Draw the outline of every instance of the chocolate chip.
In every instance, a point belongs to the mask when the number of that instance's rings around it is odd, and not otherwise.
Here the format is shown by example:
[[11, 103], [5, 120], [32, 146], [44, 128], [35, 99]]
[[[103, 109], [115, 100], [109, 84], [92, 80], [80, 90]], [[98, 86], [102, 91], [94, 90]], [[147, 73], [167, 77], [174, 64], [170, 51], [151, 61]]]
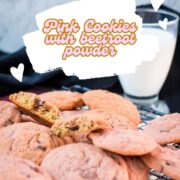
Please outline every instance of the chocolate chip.
[[47, 148], [39, 145], [38, 147], [37, 145], [37, 149], [44, 151], [48, 150], [47, 149]]
[[172, 162], [168, 161], [166, 161], [166, 165], [169, 166], [173, 165]]
[[10, 125], [14, 124], [13, 120], [12, 119], [8, 119], [5, 123], [4, 121], [4, 125], [5, 127]]
[[45, 101], [43, 101], [39, 99], [35, 99], [34, 104], [34, 109], [38, 109], [40, 107], [44, 105]]
[[40, 172], [39, 168], [35, 167], [37, 166], [29, 165], [28, 163], [29, 168], [38, 173]]
[[73, 127], [69, 127], [70, 130], [74, 131], [79, 130], [79, 126], [77, 125]]

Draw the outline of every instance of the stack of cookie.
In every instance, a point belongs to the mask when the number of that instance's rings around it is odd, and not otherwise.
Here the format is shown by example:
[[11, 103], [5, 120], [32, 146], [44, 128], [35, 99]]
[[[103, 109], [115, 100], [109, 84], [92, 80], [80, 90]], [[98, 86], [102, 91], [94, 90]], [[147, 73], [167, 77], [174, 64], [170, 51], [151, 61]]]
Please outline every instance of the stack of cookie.
[[[94, 90], [82, 94], [65, 91], [59, 91], [49, 92], [39, 95], [25, 92], [21, 92], [10, 95], [11, 103], [0, 101], [0, 165], [0, 179], [36, 179], [69, 180], [74, 179], [111, 180], [115, 179], [120, 180], [146, 180], [149, 176], [149, 170], [153, 169], [174, 179], [180, 180], [180, 150], [173, 148], [172, 143], [180, 143], [180, 114], [170, 114], [154, 120], [142, 131], [137, 128], [142, 121], [135, 105], [126, 99], [114, 93], [103, 90]], [[23, 162], [25, 167], [21, 170]], [[11, 165], [18, 164], [15, 166]]]

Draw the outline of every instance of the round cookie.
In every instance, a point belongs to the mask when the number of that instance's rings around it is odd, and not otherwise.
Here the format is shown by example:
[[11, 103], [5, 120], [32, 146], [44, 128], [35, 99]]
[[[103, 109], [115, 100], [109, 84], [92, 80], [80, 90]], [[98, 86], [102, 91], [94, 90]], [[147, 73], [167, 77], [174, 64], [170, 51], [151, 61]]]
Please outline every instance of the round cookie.
[[129, 177], [130, 180], [148, 180], [149, 174], [149, 172], [150, 168], [138, 157], [124, 157], [124, 159], [127, 165]]
[[53, 150], [45, 157], [41, 165], [52, 177], [54, 180], [65, 179], [81, 179], [86, 180], [84, 179], [91, 180], [105, 180], [119, 179], [128, 180], [128, 177], [126, 171], [123, 167], [118, 165], [113, 159], [109, 157], [101, 150], [92, 145], [91, 145], [84, 143], [79, 143], [75, 144], [71, 144], [60, 147]]
[[40, 95], [41, 98], [50, 103], [54, 105], [59, 108], [59, 110], [63, 111], [68, 110], [76, 109], [77, 108], [83, 106], [83, 102], [81, 98], [83, 96], [80, 93], [67, 91], [54, 91], [50, 92], [47, 92]]
[[92, 133], [89, 136], [95, 146], [118, 154], [130, 156], [137, 156], [141, 155], [146, 154], [152, 151], [157, 147], [157, 143], [153, 139], [142, 132], [128, 129], [108, 129], [110, 130], [105, 130], [100, 132]]
[[150, 136], [154, 138], [157, 142], [158, 143], [162, 145], [164, 144], [173, 143], [180, 143], [180, 114], [178, 113], [173, 113], [175, 114], [170, 114], [163, 116], [151, 121], [148, 125], [144, 127], [144, 132], [148, 134]]
[[117, 94], [104, 90], [92, 90], [94, 91], [89, 91], [83, 94], [82, 98], [85, 104], [91, 108], [92, 109], [102, 109], [107, 111], [111, 111], [117, 113], [117, 114], [127, 116], [129, 120], [130, 120], [136, 124], [134, 125], [138, 125], [141, 121], [139, 113], [137, 110], [136, 106], [128, 100]]
[[151, 168], [172, 178], [173, 179], [180, 179], [180, 150], [178, 149], [163, 148], [159, 146], [152, 152], [148, 154], [141, 157], [141, 158], [144, 162], [145, 163]]
[[7, 127], [5, 126], [11, 125], [15, 123], [20, 123], [22, 121], [21, 116], [21, 114], [17, 107], [13, 104], [9, 102], [5, 101], [0, 101], [0, 128], [3, 127]]
[[63, 121], [56, 121], [54, 125], [52, 127], [52, 132], [54, 132], [57, 136], [61, 137], [66, 136], [73, 136], [74, 140], [78, 142], [89, 142], [86, 137], [90, 132], [95, 131], [100, 129], [111, 128], [130, 129], [137, 129], [133, 122], [132, 122], [125, 116], [120, 116], [114, 113], [110, 112], [106, 112], [103, 110], [95, 109], [97, 110], [91, 110], [79, 112], [78, 113], [71, 116]]
[[[107, 125], [106, 128], [110, 128], [125, 129], [137, 129], [137, 128], [132, 121], [129, 120], [126, 116], [118, 115], [112, 112], [107, 112], [103, 110], [97, 109], [93, 109], [95, 110], [78, 110], [77, 114], [70, 116], [70, 119], [80, 117], [78, 118], [90, 117], [91, 119], [104, 121]], [[87, 134], [77, 134], [73, 136], [73, 138], [76, 142], [80, 142], [93, 143], [87, 138]], [[58, 127], [57, 123], [56, 122], [55, 125], [53, 127], [54, 131], [56, 128], [54, 127]], [[69, 111], [66, 111], [68, 116]], [[67, 118], [66, 120], [68, 120], [68, 117]], [[62, 114], [63, 116], [63, 113]]]
[[0, 157], [0, 179], [3, 180], [52, 180], [52, 179], [48, 173], [40, 167], [32, 162], [27, 160], [22, 159], [14, 156], [10, 156], [5, 154], [1, 154]]
[[117, 114], [113, 112], [107, 111], [100, 109], [93, 109], [95, 110], [91, 110], [87, 111], [88, 114], [92, 113], [96, 115], [98, 118], [98, 116], [101, 117], [102, 121], [104, 118], [104, 121], [108, 124], [108, 128], [112, 128], [115, 129], [113, 128], [124, 129], [133, 129], [137, 130], [137, 128], [135, 124], [131, 121], [126, 116]]
[[[56, 121], [54, 125], [52, 126], [52, 130], [56, 135], [60, 135], [58, 133], [63, 127], [64, 122], [68, 128], [72, 129], [72, 125], [77, 127], [77, 121], [79, 121], [86, 124], [83, 125], [83, 129], [86, 125], [87, 126], [89, 127], [88, 122], [89, 121], [95, 122], [99, 122], [99, 129], [108, 128], [130, 129], [134, 129], [137, 130], [137, 128], [134, 123], [129, 120], [126, 116], [118, 115], [112, 112], [107, 112], [103, 110], [97, 109], [93, 109], [95, 110], [79, 110], [74, 112], [70, 111], [65, 111], [65, 115], [63, 112], [62, 114], [64, 121]], [[89, 132], [93, 131], [98, 129], [98, 126], [95, 130], [91, 124], [90, 128], [86, 128], [88, 131]], [[74, 133], [73, 134], [77, 134], [74, 129]], [[79, 124], [78, 124], [79, 127], [81, 125]], [[71, 134], [67, 134], [70, 135], [72, 135]], [[86, 122], [87, 120], [87, 123], [84, 122]]]
[[26, 159], [30, 160], [36, 163], [36, 164], [40, 164], [45, 155], [52, 149], [58, 147], [60, 144], [61, 146], [59, 138], [54, 135], [50, 132], [50, 129], [44, 126], [29, 122], [25, 122], [27, 123], [20, 123], [16, 124], [0, 129], [0, 154], [4, 153], [17, 156]]

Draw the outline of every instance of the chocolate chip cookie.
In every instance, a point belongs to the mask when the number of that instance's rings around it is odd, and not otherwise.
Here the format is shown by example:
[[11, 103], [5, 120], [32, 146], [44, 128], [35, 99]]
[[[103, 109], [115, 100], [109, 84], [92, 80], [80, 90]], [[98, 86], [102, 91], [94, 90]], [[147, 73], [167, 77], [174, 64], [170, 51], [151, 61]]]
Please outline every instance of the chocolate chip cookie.
[[113, 128], [122, 129], [137, 129], [136, 125], [130, 120], [126, 116], [117, 114], [113, 112], [107, 111], [100, 109], [96, 109], [92, 110], [89, 110], [87, 113], [91, 114], [92, 113], [96, 115], [100, 119], [104, 121], [108, 124], [108, 128], [112, 128], [115, 129]]
[[141, 121], [139, 113], [137, 110], [136, 106], [128, 100], [117, 94], [104, 90], [91, 90], [93, 91], [89, 91], [83, 94], [82, 98], [85, 104], [91, 108], [92, 109], [102, 109], [107, 111], [111, 111], [117, 113], [117, 114], [127, 116], [129, 120], [130, 120], [136, 124], [134, 125], [138, 125]]
[[173, 179], [179, 180], [180, 178], [180, 150], [178, 149], [163, 148], [159, 146], [155, 149], [155, 150], [148, 154], [141, 157], [141, 158], [147, 165], [148, 166], [153, 169], [170, 177]]
[[94, 145], [100, 148], [119, 154], [123, 155], [132, 156], [137, 156], [141, 155], [146, 154], [154, 150], [157, 146], [157, 144], [154, 139], [153, 139], [147, 135], [140, 131], [138, 131], [127, 129], [111, 129], [107, 130], [104, 130], [100, 132], [95, 132], [90, 134], [89, 137], [93, 142]]
[[52, 131], [57, 135], [60, 137], [67, 136], [72, 136], [86, 134], [87, 136], [90, 132], [95, 131], [100, 129], [111, 128], [130, 129], [137, 129], [137, 127], [125, 116], [121, 116], [111, 112], [106, 112], [103, 110], [95, 109], [97, 110], [88, 110], [84, 112], [79, 114], [79, 113], [73, 115], [66, 119], [62, 121], [56, 121], [55, 123], [52, 127]]
[[44, 126], [29, 122], [25, 122], [27, 123], [20, 123], [16, 124], [0, 129], [0, 154], [4, 153], [17, 156], [25, 159], [30, 160], [38, 164], [40, 164], [45, 155], [52, 149], [57, 147], [61, 145], [60, 142], [59, 138], [54, 135], [51, 133], [49, 128]]
[[84, 113], [79, 115], [75, 115], [70, 118], [65, 120], [57, 121], [55, 123], [51, 128], [53, 133], [60, 137], [68, 136], [72, 136], [84, 134], [88, 135], [90, 132], [101, 129], [104, 129], [109, 126], [108, 125], [105, 120], [100, 117], [102, 116], [97, 116], [97, 114], [96, 113], [87, 111], [87, 112]]
[[20, 93], [16, 93], [9, 96], [9, 99], [21, 109], [28, 115], [39, 121], [39, 122], [48, 126], [50, 126], [56, 121], [54, 120], [58, 120], [62, 118], [61, 114], [58, 108], [48, 103], [42, 99], [37, 95], [32, 93], [22, 92], [18, 92]]
[[76, 144], [72, 144], [60, 147], [53, 150], [45, 157], [41, 165], [52, 177], [55, 180], [63, 179], [67, 179], [100, 180], [110, 180], [114, 179], [121, 180], [128, 180], [128, 177], [126, 172], [125, 174], [126, 169], [123, 167], [117, 164], [113, 159], [106, 155], [106, 153], [96, 147], [95, 146], [83, 143], [78, 143]]
[[40, 97], [41, 98], [50, 103], [54, 105], [59, 108], [59, 110], [63, 111], [68, 110], [72, 110], [77, 108], [83, 106], [82, 95], [80, 93], [67, 91], [51, 91], [53, 92], [49, 92], [41, 94]]
[[15, 123], [20, 123], [22, 121], [21, 114], [17, 107], [13, 104], [9, 102], [5, 101], [0, 101], [0, 128], [3, 127], [7, 127], [5, 126], [11, 125]]
[[27, 160], [23, 159], [17, 157], [4, 154], [1, 154], [0, 157], [0, 179], [3, 180], [52, 180], [52, 179], [48, 173], [40, 167], [32, 162]]
[[163, 116], [151, 121], [146, 127], [145, 125], [144, 132], [146, 133], [152, 137], [158, 142], [156, 143], [162, 144], [160, 145], [171, 143], [180, 143], [180, 114], [178, 113], [173, 113], [175, 114], [170, 114]]

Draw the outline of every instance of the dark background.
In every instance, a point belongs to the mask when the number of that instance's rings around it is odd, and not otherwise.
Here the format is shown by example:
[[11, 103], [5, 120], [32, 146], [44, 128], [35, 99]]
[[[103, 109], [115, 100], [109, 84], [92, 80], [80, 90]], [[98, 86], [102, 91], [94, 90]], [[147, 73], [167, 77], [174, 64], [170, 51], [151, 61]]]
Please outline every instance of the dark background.
[[[37, 92], [41, 92], [50, 90], [55, 89], [59, 89], [63, 86], [71, 86], [77, 84], [87, 87], [91, 89], [96, 89], [100, 88], [103, 89], [107, 89], [119, 93], [123, 93], [121, 86], [117, 77], [116, 76], [107, 78], [94, 79], [81, 81], [76, 77], [68, 77], [60, 70], [55, 71], [43, 74], [38, 74], [34, 72], [25, 51], [25, 48], [22, 48], [21, 50], [13, 54], [8, 54], [4, 52], [0, 52], [0, 96], [2, 97], [11, 93], [16, 92], [22, 90], [29, 90]], [[172, 66], [167, 79], [160, 93], [160, 98], [165, 100], [168, 104], [170, 108], [171, 112], [180, 112], [180, 32], [178, 38], [175, 54], [173, 61]], [[17, 67], [20, 63], [24, 63], [25, 67], [24, 75], [23, 79], [23, 83], [18, 82], [10, 73], [10, 67], [14, 66]], [[162, 9], [166, 9], [171, 10], [163, 6]]]

